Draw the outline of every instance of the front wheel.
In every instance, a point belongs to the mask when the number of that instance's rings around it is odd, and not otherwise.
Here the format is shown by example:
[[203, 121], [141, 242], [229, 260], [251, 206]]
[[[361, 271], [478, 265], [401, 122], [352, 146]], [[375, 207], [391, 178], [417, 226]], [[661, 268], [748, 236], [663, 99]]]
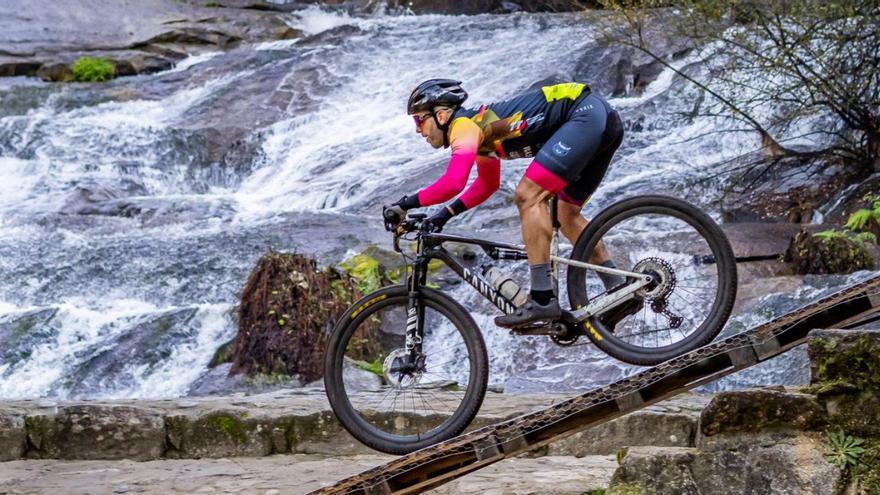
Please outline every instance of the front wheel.
[[[587, 333], [599, 348], [621, 361], [639, 365], [656, 365], [707, 344], [720, 332], [732, 311], [737, 288], [736, 258], [724, 233], [710, 217], [689, 203], [670, 197], [652, 195], [627, 199], [614, 204], [596, 216], [580, 236], [571, 254], [574, 260], [598, 264], [608, 255], [620, 269], [652, 275], [654, 282], [635, 293], [634, 297], [586, 321]], [[616, 288], [605, 288], [594, 271], [569, 266], [567, 277], [568, 296], [573, 309], [584, 307], [599, 296]]]
[[356, 438], [369, 447], [391, 454], [405, 454], [456, 436], [466, 428], [475, 416], [485, 395], [488, 377], [488, 364], [485, 345], [476, 323], [460, 304], [440, 292], [422, 287], [416, 302], [417, 312], [422, 314], [424, 333], [421, 345], [423, 356], [413, 364], [405, 347], [407, 324], [420, 320], [416, 313], [409, 314], [409, 290], [404, 286], [391, 286], [379, 290], [359, 300], [340, 318], [330, 338], [325, 358], [325, 387], [332, 409], [343, 426]]

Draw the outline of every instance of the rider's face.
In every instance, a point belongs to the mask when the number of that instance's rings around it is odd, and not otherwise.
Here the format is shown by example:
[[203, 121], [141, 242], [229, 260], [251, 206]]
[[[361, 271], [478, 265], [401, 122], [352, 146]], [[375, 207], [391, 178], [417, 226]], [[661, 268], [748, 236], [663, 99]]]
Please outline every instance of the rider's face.
[[[434, 148], [440, 148], [443, 144], [443, 131], [438, 128], [433, 116], [430, 112], [423, 112], [413, 116], [416, 123], [416, 130], [420, 135], [424, 136], [427, 142]], [[443, 119], [443, 114], [438, 112], [437, 119]]]

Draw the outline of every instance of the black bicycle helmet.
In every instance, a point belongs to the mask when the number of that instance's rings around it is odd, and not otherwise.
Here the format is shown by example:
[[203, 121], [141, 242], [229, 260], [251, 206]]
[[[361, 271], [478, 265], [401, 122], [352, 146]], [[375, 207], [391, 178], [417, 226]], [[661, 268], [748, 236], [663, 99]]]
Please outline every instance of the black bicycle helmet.
[[448, 106], [454, 108], [458, 108], [467, 99], [468, 95], [466, 91], [460, 86], [461, 82], [450, 79], [431, 79], [423, 82], [414, 89], [409, 98], [407, 105], [407, 113], [411, 115], [422, 111], [431, 110], [437, 106]]

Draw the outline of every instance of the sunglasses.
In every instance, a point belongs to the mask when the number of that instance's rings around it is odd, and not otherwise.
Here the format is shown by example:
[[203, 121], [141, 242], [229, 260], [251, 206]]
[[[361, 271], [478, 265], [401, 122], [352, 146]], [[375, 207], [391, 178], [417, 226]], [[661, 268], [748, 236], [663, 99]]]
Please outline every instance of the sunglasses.
[[428, 114], [423, 117], [418, 115], [412, 115], [414, 121], [417, 128], [418, 129], [422, 128], [421, 127], [424, 123], [425, 122], [431, 118], [431, 114]]

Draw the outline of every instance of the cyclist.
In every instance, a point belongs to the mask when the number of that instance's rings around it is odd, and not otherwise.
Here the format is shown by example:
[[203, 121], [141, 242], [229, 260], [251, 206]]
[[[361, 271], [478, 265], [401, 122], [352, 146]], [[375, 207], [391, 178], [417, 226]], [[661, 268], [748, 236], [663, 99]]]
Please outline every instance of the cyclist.
[[[402, 218], [407, 210], [446, 202], [464, 190], [475, 162], [478, 176], [464, 193], [426, 220], [433, 231], [440, 231], [450, 218], [483, 202], [500, 187], [500, 159], [533, 158], [515, 191], [515, 203], [519, 211], [530, 268], [531, 281], [529, 301], [513, 313], [497, 317], [495, 321], [498, 326], [516, 327], [540, 321], [551, 321], [561, 317], [561, 309], [552, 289], [551, 266], [549, 258], [552, 227], [545, 201], [555, 193], [559, 199], [558, 218], [564, 235], [574, 243], [588, 223], [580, 211], [599, 185], [615, 152], [623, 139], [623, 125], [618, 113], [584, 84], [573, 82], [544, 86], [499, 102], [468, 109], [461, 107], [468, 96], [458, 80], [432, 79], [421, 83], [411, 92], [406, 110], [415, 120], [416, 130], [434, 148], [451, 148], [451, 156], [444, 174], [435, 182], [414, 194], [405, 196], [387, 208]], [[614, 268], [604, 246], [594, 252], [590, 262]], [[624, 283], [623, 277], [598, 273], [607, 290]]]

